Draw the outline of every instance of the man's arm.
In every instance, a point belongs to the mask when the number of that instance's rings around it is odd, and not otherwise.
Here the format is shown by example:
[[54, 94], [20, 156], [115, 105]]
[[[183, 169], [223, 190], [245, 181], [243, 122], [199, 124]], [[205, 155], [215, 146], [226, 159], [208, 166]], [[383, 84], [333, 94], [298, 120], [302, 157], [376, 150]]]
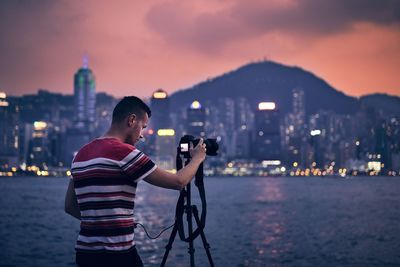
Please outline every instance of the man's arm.
[[155, 170], [144, 179], [147, 182], [154, 185], [165, 188], [172, 189], [180, 190], [188, 184], [192, 179], [195, 175], [198, 168], [205, 158], [206, 154], [205, 146], [201, 138], [198, 144], [191, 152], [192, 160], [186, 166], [181, 169], [175, 174], [164, 170], [159, 168]]
[[65, 212], [74, 217], [80, 220], [80, 212], [78, 204], [76, 195], [75, 193], [72, 178], [69, 182], [69, 183], [65, 198]]

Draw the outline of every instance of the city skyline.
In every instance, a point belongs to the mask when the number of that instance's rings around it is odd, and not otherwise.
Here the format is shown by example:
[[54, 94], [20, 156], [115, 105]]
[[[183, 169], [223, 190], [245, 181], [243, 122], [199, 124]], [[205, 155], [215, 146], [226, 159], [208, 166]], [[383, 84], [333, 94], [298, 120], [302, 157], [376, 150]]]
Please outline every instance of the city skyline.
[[400, 60], [400, 49], [399, 18], [394, 11], [399, 10], [398, 4], [388, 1], [376, 3], [366, 3], [362, 1], [349, 1], [345, 3], [308, 1], [256, 1], [244, 4], [238, 1], [209, 1], [205, 4], [199, 1], [182, 2], [172, 1], [160, 1], [145, 3], [133, 3], [129, 1], [120, 1], [118, 5], [99, 1], [71, 2], [27, 2], [1, 1], [0, 6], [0, 33], [6, 37], [0, 43], [1, 67], [0, 78], [0, 90], [10, 95], [20, 95], [34, 93], [40, 88], [65, 94], [73, 94], [73, 86], [70, 77], [80, 66], [84, 55], [89, 55], [89, 66], [94, 69], [98, 78], [96, 91], [109, 93], [115, 96], [134, 95], [148, 98], [156, 88], [162, 88], [170, 94], [177, 90], [190, 87], [197, 83], [235, 69], [250, 62], [266, 59], [292, 66], [296, 65], [314, 73], [345, 94], [356, 96], [377, 92], [400, 96], [400, 85], [396, 75]]
[[[170, 109], [170, 99], [167, 92], [160, 89], [154, 91], [150, 103], [151, 109], [155, 112], [154, 123], [143, 133], [144, 141], [136, 144], [140, 150], [154, 158], [155, 162], [167, 170], [174, 170], [174, 154], [179, 138], [187, 134], [197, 137], [214, 138], [221, 148], [217, 158], [208, 160], [207, 175], [264, 176], [269, 175], [314, 176], [339, 175], [343, 177], [347, 175], [399, 175], [399, 140], [400, 127], [398, 115], [375, 108], [369, 105], [361, 105], [358, 110], [342, 114], [343, 108], [337, 111], [322, 108], [306, 113], [306, 93], [299, 87], [293, 87], [287, 100], [292, 107], [287, 111], [275, 102], [264, 102], [252, 103], [245, 97], [221, 96], [217, 98], [189, 101], [182, 108], [174, 111]], [[75, 90], [74, 95], [66, 95], [40, 90], [37, 95], [27, 95], [19, 97], [9, 97], [4, 93], [0, 93], [0, 117], [4, 123], [0, 124], [0, 132], [3, 137], [0, 146], [0, 176], [26, 175], [49, 176], [70, 175], [69, 165], [77, 150], [94, 138], [101, 136], [110, 125], [112, 110], [118, 100], [112, 96], [104, 93], [95, 94], [95, 78], [94, 73], [85, 65], [74, 74]], [[275, 63], [259, 63], [264, 66]]]

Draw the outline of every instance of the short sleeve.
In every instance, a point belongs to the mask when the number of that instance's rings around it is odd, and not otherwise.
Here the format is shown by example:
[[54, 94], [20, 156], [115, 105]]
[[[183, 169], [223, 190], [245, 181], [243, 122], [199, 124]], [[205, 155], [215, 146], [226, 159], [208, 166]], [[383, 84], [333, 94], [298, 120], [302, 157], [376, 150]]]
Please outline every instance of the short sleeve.
[[155, 163], [146, 155], [138, 149], [134, 148], [121, 162], [121, 167], [124, 173], [133, 179], [134, 182], [138, 182], [146, 177], [154, 171], [157, 167]]

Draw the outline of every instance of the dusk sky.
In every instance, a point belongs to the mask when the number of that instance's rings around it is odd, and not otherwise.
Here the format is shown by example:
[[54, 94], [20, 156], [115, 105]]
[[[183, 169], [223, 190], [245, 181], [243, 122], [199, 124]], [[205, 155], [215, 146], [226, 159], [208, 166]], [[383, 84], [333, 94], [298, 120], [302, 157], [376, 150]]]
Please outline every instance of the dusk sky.
[[210, 77], [215, 77], [248, 63], [266, 58], [270, 60], [292, 66], [298, 66], [319, 76], [335, 88], [349, 95], [356, 96], [378, 92], [400, 96], [400, 1], [394, 0], [197, 0], [104, 1], [0, 0], [0, 90], [12, 95], [36, 93], [39, 88], [69, 94], [73, 94], [73, 75], [82, 64], [82, 58], [86, 53], [89, 57], [89, 66], [96, 75], [96, 91], [109, 93], [115, 96], [132, 95], [147, 97], [156, 89], [162, 88], [171, 93], [179, 89], [189, 87]]

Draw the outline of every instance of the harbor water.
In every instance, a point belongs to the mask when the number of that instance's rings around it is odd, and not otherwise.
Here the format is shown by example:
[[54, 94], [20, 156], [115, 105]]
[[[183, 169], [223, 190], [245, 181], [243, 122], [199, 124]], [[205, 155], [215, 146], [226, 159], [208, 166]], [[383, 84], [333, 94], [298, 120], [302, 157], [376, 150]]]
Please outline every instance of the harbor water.
[[[207, 177], [205, 183], [208, 204], [207, 221], [205, 233], [211, 248], [211, 254], [216, 266], [297, 266], [400, 266], [400, 179], [388, 177], [319, 178], [301, 177], [260, 178], [256, 177]], [[33, 178], [13, 177], [0, 179], [0, 266], [41, 266], [75, 266], [74, 244], [79, 230], [79, 221], [65, 214], [63, 210], [64, 198], [69, 178]], [[151, 235], [155, 235], [174, 222], [175, 205], [179, 195], [178, 191], [157, 188], [142, 181], [138, 188], [135, 212], [136, 221], [144, 224]], [[159, 266], [171, 231], [167, 231], [156, 240], [148, 239], [142, 228], [138, 227], [134, 232], [138, 250], [146, 266]], [[188, 244], [183, 242], [177, 236], [165, 266], [189, 266]], [[200, 237], [195, 240], [195, 266], [210, 266]], [[192, 187], [193, 201], [201, 208], [195, 186]]]

